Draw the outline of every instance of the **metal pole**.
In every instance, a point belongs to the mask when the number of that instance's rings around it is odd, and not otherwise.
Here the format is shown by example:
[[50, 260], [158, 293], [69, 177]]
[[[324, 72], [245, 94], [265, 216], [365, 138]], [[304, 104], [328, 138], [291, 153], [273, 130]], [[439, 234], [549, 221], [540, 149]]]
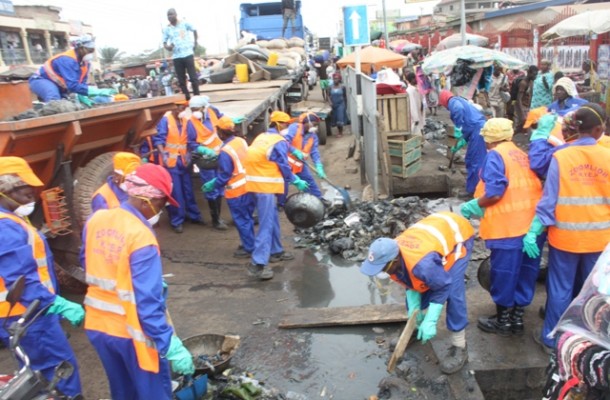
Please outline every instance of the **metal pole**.
[[461, 10], [460, 8], [461, 20], [460, 24], [461, 26], [461, 42], [462, 46], [466, 45], [466, 27], [465, 6], [465, 0], [461, 0], [460, 4]]
[[389, 48], [389, 39], [387, 25], [386, 9], [385, 0], [382, 0], [383, 21], [384, 35], [385, 42], [386, 44], [386, 48]]

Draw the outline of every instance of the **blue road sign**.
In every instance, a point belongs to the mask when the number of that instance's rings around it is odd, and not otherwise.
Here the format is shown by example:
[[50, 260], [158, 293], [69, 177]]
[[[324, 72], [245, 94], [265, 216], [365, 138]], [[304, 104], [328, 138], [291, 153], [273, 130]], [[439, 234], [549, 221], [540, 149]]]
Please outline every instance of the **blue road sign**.
[[343, 16], [344, 26], [345, 46], [358, 46], [370, 44], [370, 30], [367, 12], [367, 5], [359, 5], [357, 6], [349, 6], [343, 7]]

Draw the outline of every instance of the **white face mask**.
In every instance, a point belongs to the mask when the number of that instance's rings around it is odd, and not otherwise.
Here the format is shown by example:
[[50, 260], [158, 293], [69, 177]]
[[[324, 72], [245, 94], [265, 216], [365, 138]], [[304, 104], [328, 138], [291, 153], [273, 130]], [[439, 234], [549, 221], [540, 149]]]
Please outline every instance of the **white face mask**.
[[162, 213], [162, 211], [160, 211], [160, 212], [147, 220], [150, 225], [152, 226], [156, 225], [159, 221], [160, 217]]
[[85, 55], [82, 60], [85, 62], [92, 62], [94, 59], [95, 55], [93, 53], [89, 53]]
[[280, 133], [283, 137], [284, 136], [288, 133], [288, 128], [281, 130]]
[[318, 127], [314, 126], [310, 128], [309, 131], [311, 133], [317, 133], [318, 131]]
[[192, 113], [193, 117], [199, 120], [202, 120], [203, 118], [203, 113], [200, 111], [196, 111]]
[[119, 187], [122, 191], [126, 192], [127, 190], [127, 186], [125, 182], [124, 182], [120, 184], [119, 183]]
[[34, 211], [35, 207], [35, 202], [31, 202], [26, 204], [21, 205], [16, 209], [14, 211], [15, 214], [21, 217], [26, 217], [30, 215]]

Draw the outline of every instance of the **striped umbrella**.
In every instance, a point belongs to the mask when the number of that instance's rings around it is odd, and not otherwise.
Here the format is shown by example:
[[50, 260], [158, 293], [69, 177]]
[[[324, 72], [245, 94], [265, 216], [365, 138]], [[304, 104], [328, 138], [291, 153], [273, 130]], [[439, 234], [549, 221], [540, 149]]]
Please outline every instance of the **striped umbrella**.
[[521, 69], [527, 67], [526, 63], [510, 55], [503, 52], [485, 48], [470, 45], [468, 46], [461, 46], [441, 51], [436, 52], [426, 58], [422, 66], [423, 70], [426, 74], [433, 73], [448, 73], [455, 64], [458, 59], [471, 60], [473, 63], [469, 66], [472, 68], [481, 68], [489, 66], [496, 63], [503, 67], [511, 69]]

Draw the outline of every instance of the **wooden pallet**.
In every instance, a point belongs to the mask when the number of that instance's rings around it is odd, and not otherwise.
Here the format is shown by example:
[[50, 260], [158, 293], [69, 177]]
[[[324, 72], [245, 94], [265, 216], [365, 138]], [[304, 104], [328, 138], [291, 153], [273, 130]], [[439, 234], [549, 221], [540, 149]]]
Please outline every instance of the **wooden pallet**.
[[408, 94], [397, 94], [395, 95], [383, 95], [377, 96], [377, 110], [382, 116], [383, 120], [384, 132], [390, 134], [393, 132], [410, 132], [411, 126], [411, 120], [409, 108]]

